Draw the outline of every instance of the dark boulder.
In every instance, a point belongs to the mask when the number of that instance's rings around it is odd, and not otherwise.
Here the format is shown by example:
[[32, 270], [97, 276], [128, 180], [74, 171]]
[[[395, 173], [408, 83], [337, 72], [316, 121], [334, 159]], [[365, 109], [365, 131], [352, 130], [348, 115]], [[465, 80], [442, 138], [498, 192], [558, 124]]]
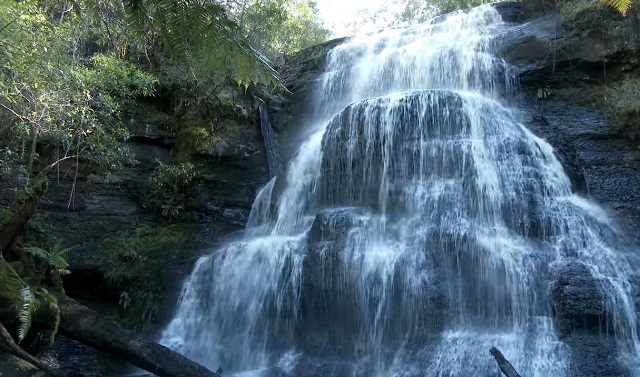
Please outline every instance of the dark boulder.
[[551, 293], [555, 314], [556, 328], [561, 336], [566, 336], [575, 331], [585, 332], [595, 334], [606, 328], [607, 317], [605, 300], [597, 281], [593, 276], [588, 266], [576, 260], [572, 260], [552, 265], [551, 272], [554, 279], [551, 285]]
[[357, 224], [366, 221], [363, 209], [352, 207], [334, 208], [326, 209], [317, 214], [313, 224], [309, 232], [309, 244], [325, 241], [342, 241], [346, 238], [347, 234], [352, 227]]

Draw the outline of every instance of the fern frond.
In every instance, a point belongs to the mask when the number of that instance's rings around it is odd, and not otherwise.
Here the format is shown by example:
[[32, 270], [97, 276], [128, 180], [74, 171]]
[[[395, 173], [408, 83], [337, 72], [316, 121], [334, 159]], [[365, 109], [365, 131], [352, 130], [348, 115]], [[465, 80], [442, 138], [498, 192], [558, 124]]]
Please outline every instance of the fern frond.
[[0, 257], [0, 298], [4, 299], [15, 306], [19, 306], [21, 303], [20, 291], [25, 285], [18, 275], [4, 259]]
[[623, 15], [626, 15], [627, 12], [631, 6], [633, 0], [599, 0], [603, 3], [615, 9]]
[[53, 244], [50, 250], [46, 250], [42, 248], [32, 246], [23, 248], [24, 250], [30, 253], [43, 259], [50, 265], [57, 270], [65, 270], [70, 266], [65, 259], [65, 255], [69, 252], [78, 247], [76, 246], [65, 248], [62, 247], [62, 241], [58, 238]]
[[31, 326], [33, 313], [37, 310], [37, 301], [32, 293], [31, 288], [25, 285], [20, 291], [20, 295], [22, 303], [19, 308], [18, 319], [20, 324], [18, 330], [18, 341], [22, 342], [26, 336]]
[[[230, 76], [240, 85], [246, 87], [251, 83], [260, 83], [285, 88], [277, 73], [243, 37], [237, 24], [229, 18], [224, 7], [216, 2], [201, 2], [197, 0], [125, 0], [125, 8], [129, 21], [138, 29], [152, 30], [158, 34], [172, 53], [187, 66], [187, 70], [205, 80], [212, 76]], [[92, 3], [98, 0], [84, 0]]]
[[41, 248], [37, 247], [24, 247], [24, 251], [34, 255], [35, 256], [39, 257], [45, 260], [49, 260], [49, 252]]

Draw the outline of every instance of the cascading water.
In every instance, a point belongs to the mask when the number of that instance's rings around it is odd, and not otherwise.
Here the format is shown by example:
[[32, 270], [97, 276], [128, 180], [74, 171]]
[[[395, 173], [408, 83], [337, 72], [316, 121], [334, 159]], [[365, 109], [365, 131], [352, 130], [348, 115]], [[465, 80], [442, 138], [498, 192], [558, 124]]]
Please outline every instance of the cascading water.
[[221, 365], [229, 375], [362, 376], [496, 376], [496, 367], [487, 350], [498, 346], [524, 376], [569, 376], [569, 348], [556, 336], [549, 287], [551, 279], [568, 264], [580, 265], [597, 282], [607, 309], [603, 320], [616, 336], [620, 361], [639, 376], [637, 327], [629, 267], [618, 250], [619, 236], [597, 207], [572, 193], [570, 182], [549, 145], [529, 132], [500, 99], [513, 88], [508, 66], [492, 52], [505, 25], [493, 7], [485, 6], [406, 29], [353, 38], [329, 52], [318, 110], [320, 121], [289, 167], [282, 191], [276, 196], [275, 179], [263, 188], [255, 201], [244, 238], [223, 247], [198, 262], [186, 285], [175, 317], [164, 332], [162, 342], [214, 370]]

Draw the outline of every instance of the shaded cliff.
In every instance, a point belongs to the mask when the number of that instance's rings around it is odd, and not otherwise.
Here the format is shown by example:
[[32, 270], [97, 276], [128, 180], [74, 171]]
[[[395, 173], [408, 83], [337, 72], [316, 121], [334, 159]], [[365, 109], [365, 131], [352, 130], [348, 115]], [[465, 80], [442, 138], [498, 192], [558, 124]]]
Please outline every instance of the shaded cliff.
[[[128, 108], [124, 117], [132, 136], [126, 143], [135, 156], [137, 163], [105, 176], [82, 163], [77, 170], [72, 164], [63, 164], [53, 176], [46, 195], [23, 237], [23, 243], [43, 245], [54, 239], [70, 249], [65, 256], [70, 265], [70, 274], [65, 277], [66, 293], [106, 316], [153, 336], [169, 317], [178, 298], [181, 281], [189, 272], [197, 259], [225, 237], [243, 229], [257, 191], [269, 178], [258, 114], [258, 104], [250, 94], [230, 87], [225, 94], [225, 104], [232, 104], [217, 120], [216, 139], [208, 142], [210, 146], [184, 152], [195, 142], [176, 131], [187, 121], [199, 126], [198, 120], [177, 117], [166, 92], [153, 101], [135, 102]], [[30, 350], [57, 365], [64, 371], [82, 373], [89, 376], [122, 375], [127, 368], [119, 361], [60, 336], [52, 347], [44, 340], [33, 340], [29, 346]], [[184, 206], [174, 215], [163, 210], [165, 202], [171, 200], [171, 192], [158, 194], [153, 188], [153, 178], [161, 164], [170, 165], [177, 161], [186, 161], [194, 167], [194, 177], [185, 189]], [[3, 186], [2, 202], [11, 200], [11, 187]]]

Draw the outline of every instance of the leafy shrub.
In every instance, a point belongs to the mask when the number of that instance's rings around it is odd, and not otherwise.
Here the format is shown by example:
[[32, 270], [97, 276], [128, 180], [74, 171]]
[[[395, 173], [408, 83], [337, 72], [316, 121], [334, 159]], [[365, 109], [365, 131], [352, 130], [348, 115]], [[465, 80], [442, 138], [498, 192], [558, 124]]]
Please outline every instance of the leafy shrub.
[[154, 204], [161, 208], [163, 216], [170, 216], [175, 217], [182, 213], [185, 209], [187, 197], [191, 191], [193, 182], [196, 177], [196, 170], [193, 164], [188, 162], [173, 164], [165, 164], [160, 161], [158, 165], [150, 178]]
[[168, 265], [175, 262], [180, 255], [176, 252], [188, 238], [186, 229], [177, 225], [157, 226], [145, 225], [137, 226], [133, 231], [125, 231], [110, 239], [106, 244], [108, 269], [106, 277], [109, 283], [113, 285], [120, 291], [119, 304], [122, 317], [128, 325], [137, 329], [144, 329], [154, 322], [160, 307], [160, 298], [163, 290], [164, 274]]

